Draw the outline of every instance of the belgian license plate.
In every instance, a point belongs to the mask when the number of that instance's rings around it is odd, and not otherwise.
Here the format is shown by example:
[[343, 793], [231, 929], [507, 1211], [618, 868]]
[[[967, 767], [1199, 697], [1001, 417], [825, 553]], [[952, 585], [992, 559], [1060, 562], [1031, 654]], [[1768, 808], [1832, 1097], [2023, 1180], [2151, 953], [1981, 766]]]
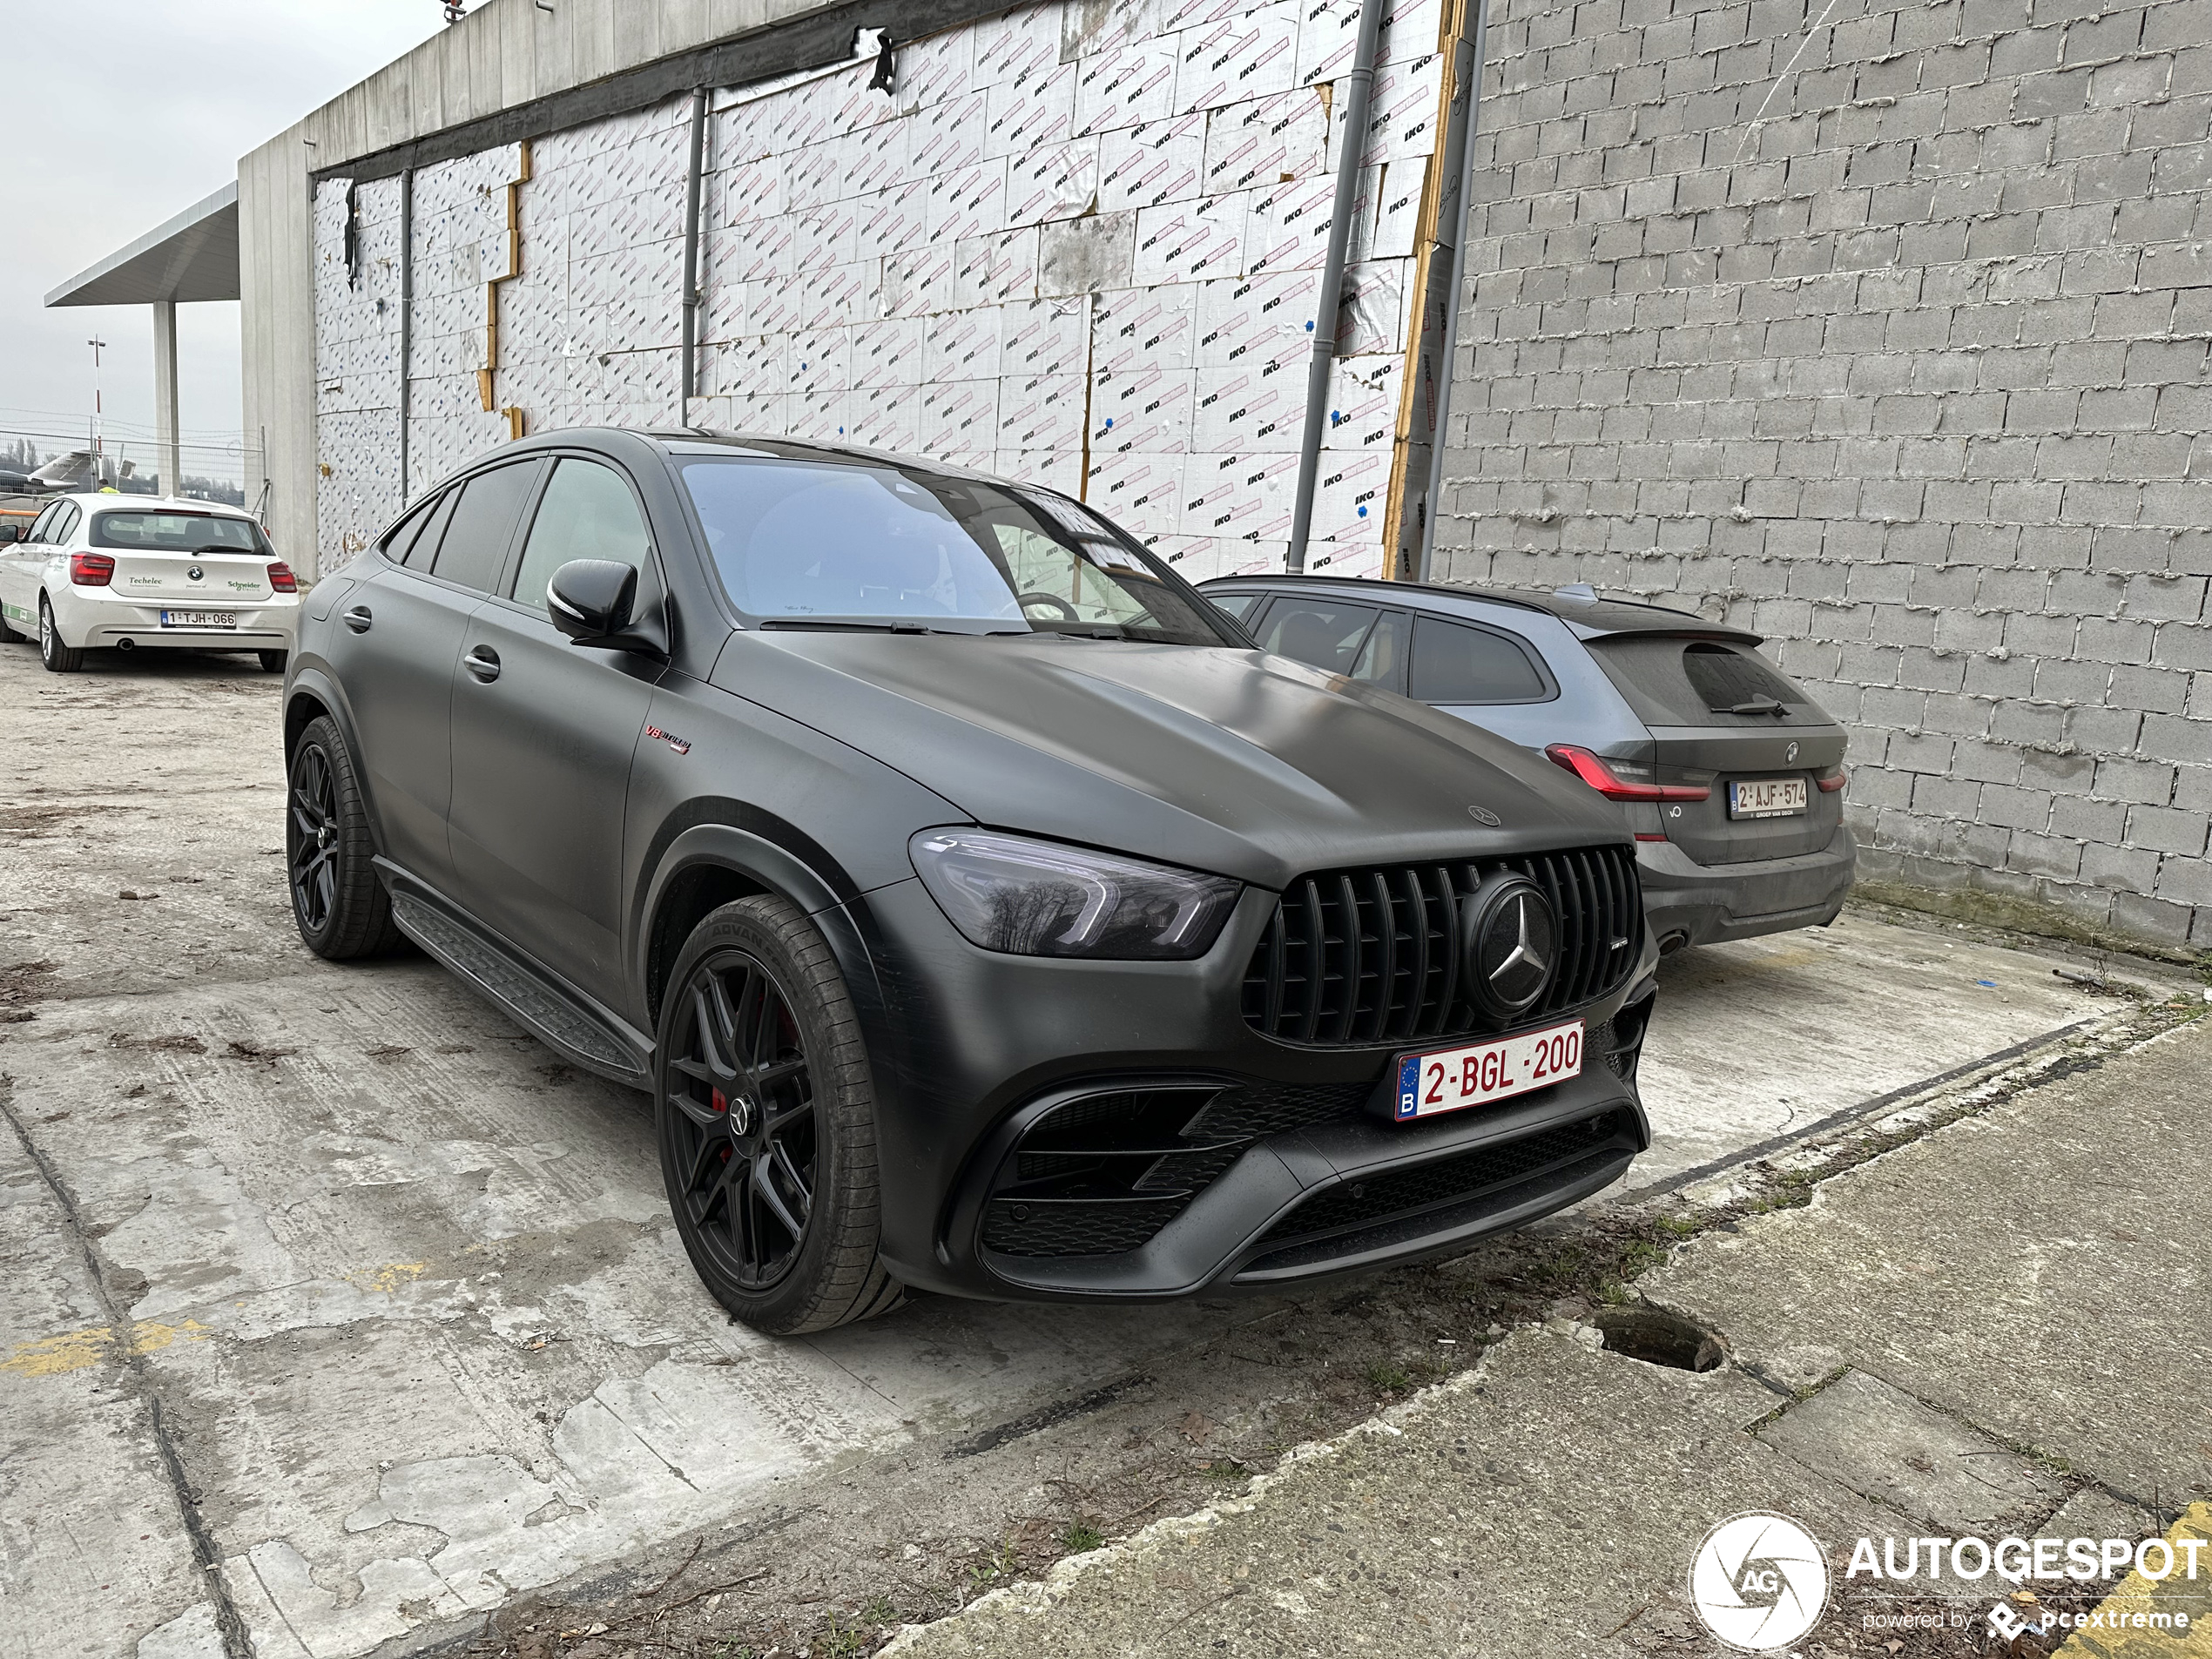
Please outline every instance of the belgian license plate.
[[1735, 781], [1730, 785], [1730, 815], [1732, 819], [1757, 819], [1804, 813], [1807, 809], [1807, 786], [1804, 778], [1793, 778]]
[[1584, 1026], [1581, 1020], [1474, 1045], [1400, 1057], [1394, 1118], [1401, 1122], [1453, 1111], [1542, 1088], [1578, 1076], [1581, 1069]]
[[237, 628], [237, 612], [225, 610], [163, 610], [160, 613], [161, 627], [206, 630], [226, 630]]

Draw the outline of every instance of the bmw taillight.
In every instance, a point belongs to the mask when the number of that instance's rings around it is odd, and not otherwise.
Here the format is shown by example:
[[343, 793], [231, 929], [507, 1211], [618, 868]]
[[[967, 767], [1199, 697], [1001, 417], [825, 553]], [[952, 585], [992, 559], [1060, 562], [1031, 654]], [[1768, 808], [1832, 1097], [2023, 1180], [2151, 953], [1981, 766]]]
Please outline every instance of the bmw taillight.
[[1847, 779], [1843, 767], [1839, 765], [1826, 771], [1815, 774], [1815, 781], [1822, 792], [1837, 792], [1844, 789]]
[[1622, 778], [1608, 761], [1585, 748], [1567, 745], [1551, 745], [1545, 751], [1547, 757], [1610, 799], [1623, 801], [1703, 801], [1710, 799], [1710, 786], [1662, 784]]
[[115, 568], [114, 558], [99, 553], [78, 552], [71, 555], [70, 563], [70, 579], [73, 585], [89, 587], [104, 587], [111, 585]]
[[297, 593], [298, 588], [295, 576], [287, 563], [272, 563], [267, 568], [267, 577], [272, 591], [278, 593]]

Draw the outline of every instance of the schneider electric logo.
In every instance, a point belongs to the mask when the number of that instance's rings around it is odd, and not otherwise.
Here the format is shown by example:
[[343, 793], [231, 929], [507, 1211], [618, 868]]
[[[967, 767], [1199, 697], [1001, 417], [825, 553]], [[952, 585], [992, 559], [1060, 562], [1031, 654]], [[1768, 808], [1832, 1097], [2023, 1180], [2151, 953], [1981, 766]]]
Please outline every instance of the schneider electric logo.
[[1692, 1561], [1689, 1587], [1691, 1602], [1709, 1630], [1723, 1643], [1754, 1653], [1781, 1649], [1798, 1641], [1819, 1621], [1827, 1605], [1831, 1581], [1824, 1551], [1809, 1533], [1794, 1521], [1777, 1514], [1753, 1511], [1724, 1520], [1708, 1534]]

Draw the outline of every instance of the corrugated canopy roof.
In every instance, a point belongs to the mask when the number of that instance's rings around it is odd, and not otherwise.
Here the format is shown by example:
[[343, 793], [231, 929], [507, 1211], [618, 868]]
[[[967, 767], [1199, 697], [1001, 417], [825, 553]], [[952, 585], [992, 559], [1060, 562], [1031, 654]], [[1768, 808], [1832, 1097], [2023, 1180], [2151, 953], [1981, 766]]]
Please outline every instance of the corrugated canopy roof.
[[173, 301], [236, 300], [240, 298], [239, 239], [238, 185], [233, 181], [184, 212], [46, 293], [45, 307], [123, 305]]

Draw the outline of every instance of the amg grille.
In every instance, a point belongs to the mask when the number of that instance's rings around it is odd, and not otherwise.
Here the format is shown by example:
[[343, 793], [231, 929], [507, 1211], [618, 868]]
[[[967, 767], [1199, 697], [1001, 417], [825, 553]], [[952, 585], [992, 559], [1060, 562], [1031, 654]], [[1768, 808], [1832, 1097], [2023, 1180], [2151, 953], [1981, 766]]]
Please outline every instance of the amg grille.
[[1528, 877], [1548, 895], [1558, 919], [1560, 956], [1549, 988], [1519, 1022], [1534, 1022], [1581, 1005], [1615, 988], [1634, 966], [1642, 925], [1640, 892], [1633, 854], [1624, 846], [1602, 846], [1472, 862], [1335, 871], [1305, 877], [1287, 887], [1250, 961], [1243, 989], [1244, 1017], [1256, 1030], [1288, 1042], [1337, 1047], [1376, 1045], [1474, 1033], [1490, 1023], [1461, 993], [1459, 912], [1462, 901], [1492, 875], [1506, 870]]

